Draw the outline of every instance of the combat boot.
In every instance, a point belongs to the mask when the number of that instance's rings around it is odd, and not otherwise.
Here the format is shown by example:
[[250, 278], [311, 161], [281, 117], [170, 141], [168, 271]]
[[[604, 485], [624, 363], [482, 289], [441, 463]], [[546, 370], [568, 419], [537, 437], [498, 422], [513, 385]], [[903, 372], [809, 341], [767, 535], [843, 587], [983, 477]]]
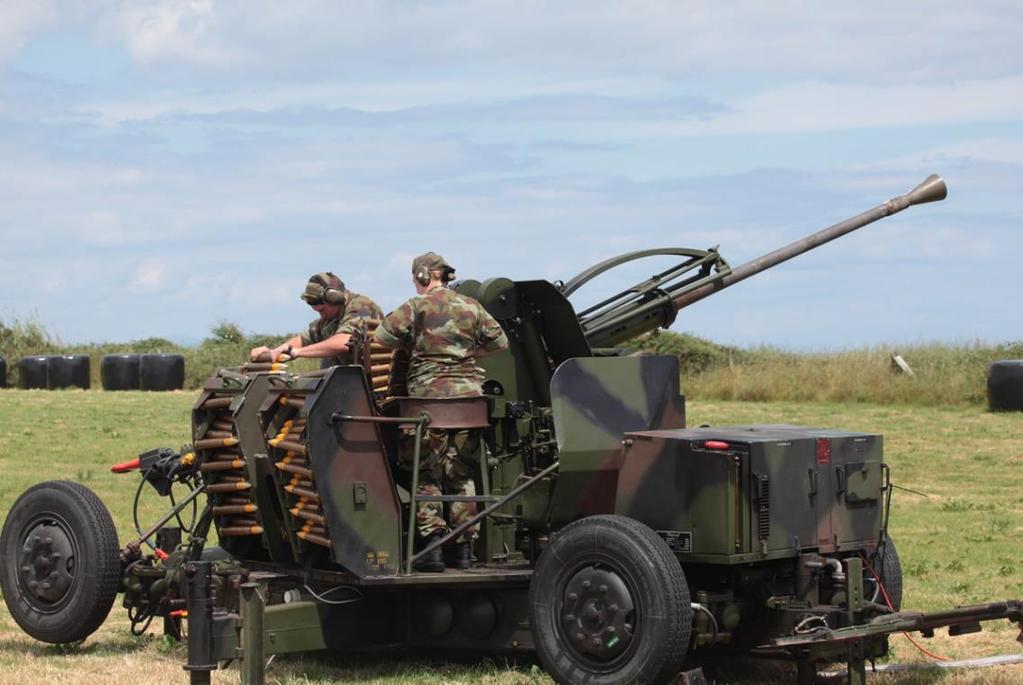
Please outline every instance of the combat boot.
[[[437, 573], [442, 573], [445, 569], [443, 551], [441, 547], [437, 547], [413, 563], [413, 570], [418, 572]], [[419, 548], [424, 548], [444, 535], [442, 531], [441, 533], [436, 533], [425, 539], [422, 539]]]
[[467, 542], [463, 541], [454, 544], [445, 549], [445, 560], [448, 567], [464, 570], [471, 568], [472, 564], [471, 545]]

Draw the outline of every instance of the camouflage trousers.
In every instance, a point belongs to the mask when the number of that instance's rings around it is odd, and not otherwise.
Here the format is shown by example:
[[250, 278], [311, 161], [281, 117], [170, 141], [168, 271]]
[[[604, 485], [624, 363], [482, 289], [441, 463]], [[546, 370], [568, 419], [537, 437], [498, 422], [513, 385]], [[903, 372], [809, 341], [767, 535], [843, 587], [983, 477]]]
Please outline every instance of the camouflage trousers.
[[[481, 429], [454, 430], [428, 429], [421, 438], [418, 495], [453, 495], [472, 496], [476, 494], [474, 475], [479, 466]], [[476, 514], [476, 502], [447, 502], [447, 516], [445, 521], [445, 502], [420, 502], [417, 511], [417, 527], [419, 536], [425, 538], [436, 533], [444, 534]], [[399, 453], [402, 460], [408, 467], [412, 465], [415, 441], [415, 429], [402, 429], [399, 439]], [[457, 538], [458, 542], [474, 540], [478, 535], [478, 524], [470, 527]]]

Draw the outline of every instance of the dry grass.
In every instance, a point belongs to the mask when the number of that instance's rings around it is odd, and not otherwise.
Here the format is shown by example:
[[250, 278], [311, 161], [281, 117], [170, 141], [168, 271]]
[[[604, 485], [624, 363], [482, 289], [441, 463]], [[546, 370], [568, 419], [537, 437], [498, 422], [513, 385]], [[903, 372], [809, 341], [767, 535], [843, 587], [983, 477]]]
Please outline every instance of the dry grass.
[[[916, 407], [853, 403], [746, 402], [692, 401], [689, 408], [690, 424], [786, 422], [884, 433], [887, 457], [897, 484], [926, 495], [896, 492], [891, 529], [905, 567], [905, 608], [932, 610], [960, 603], [1023, 597], [1023, 419], [1017, 414], [990, 414], [977, 407]], [[111, 508], [123, 540], [130, 536], [129, 503], [134, 478], [109, 474], [108, 465], [157, 445], [175, 445], [187, 440], [192, 393], [135, 393], [2, 391], [0, 399], [0, 520], [18, 494], [31, 483], [52, 478], [78, 479], [98, 492]], [[0, 684], [89, 683], [186, 682], [184, 648], [155, 637], [131, 638], [123, 611], [118, 606], [102, 629], [80, 645], [63, 649], [40, 644], [21, 634], [0, 603]], [[292, 657], [275, 660], [268, 672], [268, 683], [323, 684], [341, 681], [387, 685], [405, 683], [517, 685], [552, 681], [529, 664], [510, 667], [486, 661], [464, 664], [434, 663], [403, 654], [384, 657]], [[931, 651], [956, 659], [1019, 652], [1015, 628], [1003, 621], [976, 635], [918, 640]], [[958, 684], [965, 685], [1023, 684], [1023, 666], [1005, 666], [982, 670], [869, 676], [872, 682], [890, 685]], [[896, 661], [928, 661], [904, 637], [891, 638]], [[237, 670], [214, 674], [214, 683], [237, 683]]]
[[890, 348], [876, 348], [821, 354], [795, 354], [769, 349], [752, 351], [740, 361], [718, 366], [685, 379], [685, 384], [692, 396], [730, 400], [780, 400], [826, 402], [868, 402], [882, 404], [912, 404], [934, 406], [952, 404], [982, 404], [986, 399], [987, 364], [1001, 355], [990, 347], [970, 347], [926, 346], [906, 349], [901, 352], [914, 371], [914, 376], [896, 373], [893, 368]]
[[[739, 348], [724, 346], [690, 335], [659, 331], [632, 341], [634, 346], [645, 351], [679, 356], [685, 393], [692, 398], [723, 400], [828, 402], [920, 405], [924, 406], [971, 405], [983, 406], [986, 401], [987, 368], [992, 361], [1023, 358], [1023, 341], [989, 344], [978, 342], [954, 345], [946, 344], [886, 345], [841, 351], [796, 353], [773, 347]], [[891, 355], [898, 351], [916, 375], [910, 376], [896, 372]]]

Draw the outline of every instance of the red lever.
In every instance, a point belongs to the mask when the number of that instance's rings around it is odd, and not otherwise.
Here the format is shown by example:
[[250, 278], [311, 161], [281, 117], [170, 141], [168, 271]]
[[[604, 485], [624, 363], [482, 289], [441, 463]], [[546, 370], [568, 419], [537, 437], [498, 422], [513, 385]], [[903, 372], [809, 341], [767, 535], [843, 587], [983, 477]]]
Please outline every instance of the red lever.
[[110, 470], [114, 473], [123, 473], [138, 469], [141, 467], [141, 459], [139, 458], [132, 459], [134, 460], [113, 465]]

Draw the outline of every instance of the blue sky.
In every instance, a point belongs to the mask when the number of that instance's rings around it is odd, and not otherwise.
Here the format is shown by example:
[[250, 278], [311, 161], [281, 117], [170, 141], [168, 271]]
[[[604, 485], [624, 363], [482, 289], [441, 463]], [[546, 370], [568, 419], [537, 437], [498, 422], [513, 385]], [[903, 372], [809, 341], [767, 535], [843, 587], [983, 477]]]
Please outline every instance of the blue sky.
[[[0, 15], [0, 320], [35, 318], [67, 342], [165, 337], [193, 343], [224, 319], [252, 332], [297, 332], [313, 317], [298, 296], [308, 275], [329, 269], [389, 310], [410, 295], [409, 262], [418, 252], [440, 251], [466, 278], [567, 279], [594, 263], [624, 251], [671, 246], [719, 249], [734, 266], [907, 191], [931, 172], [941, 173], [950, 187], [947, 201], [910, 209], [683, 310], [673, 327], [724, 343], [815, 349], [926, 342], [1023, 340], [1023, 318], [1019, 315], [1023, 152], [1023, 6], [1012, 2], [700, 3], [667, 0], [454, 2], [83, 1], [7, 0]], [[617, 271], [579, 292], [579, 304], [642, 279], [660, 264]]]

